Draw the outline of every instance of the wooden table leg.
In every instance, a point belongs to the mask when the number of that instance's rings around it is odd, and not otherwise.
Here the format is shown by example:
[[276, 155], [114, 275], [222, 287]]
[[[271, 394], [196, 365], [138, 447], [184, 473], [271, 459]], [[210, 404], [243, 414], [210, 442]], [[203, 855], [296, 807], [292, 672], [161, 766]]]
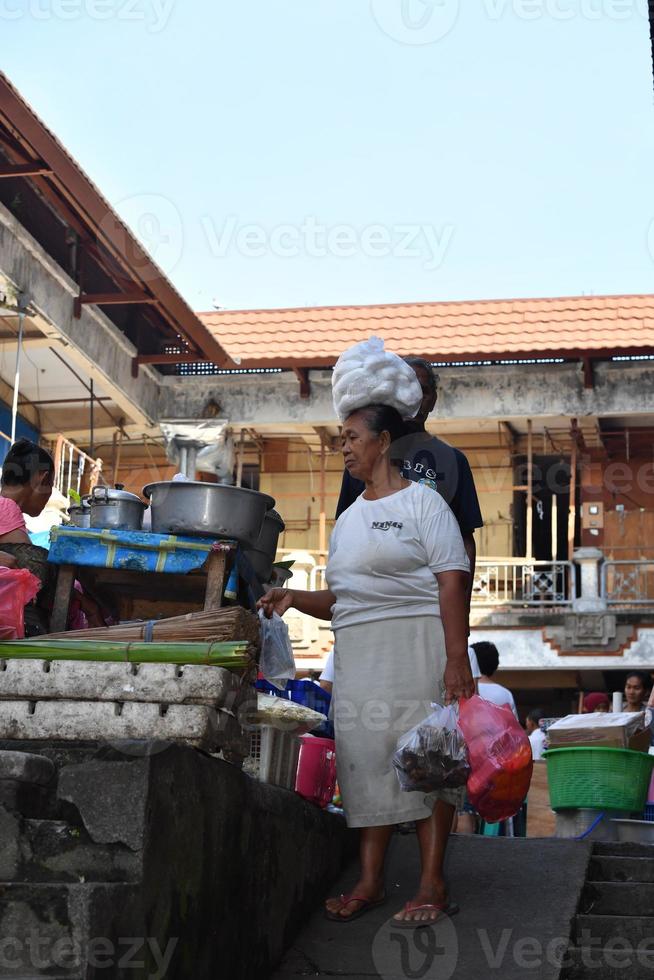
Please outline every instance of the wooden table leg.
[[224, 584], [227, 552], [223, 551], [212, 551], [206, 562], [207, 578], [204, 607], [204, 611], [220, 607], [222, 603]]
[[54, 633], [63, 632], [67, 629], [70, 602], [75, 578], [75, 566], [69, 565], [61, 565], [58, 570], [57, 581], [50, 626], [50, 631]]

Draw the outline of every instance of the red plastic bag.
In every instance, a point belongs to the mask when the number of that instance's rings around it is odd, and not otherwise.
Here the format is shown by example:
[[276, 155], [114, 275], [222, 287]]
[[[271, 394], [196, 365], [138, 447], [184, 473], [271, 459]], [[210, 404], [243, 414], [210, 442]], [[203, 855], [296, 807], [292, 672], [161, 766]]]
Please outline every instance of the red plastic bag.
[[470, 802], [482, 818], [489, 822], [497, 822], [513, 816], [518, 812], [529, 790], [533, 768], [533, 762], [530, 741], [509, 707], [499, 706], [476, 695], [459, 703], [459, 724], [466, 741], [471, 769], [471, 773], [467, 786]]
[[24, 639], [24, 607], [35, 598], [41, 586], [40, 579], [24, 568], [10, 568], [0, 567], [0, 634], [3, 639]]

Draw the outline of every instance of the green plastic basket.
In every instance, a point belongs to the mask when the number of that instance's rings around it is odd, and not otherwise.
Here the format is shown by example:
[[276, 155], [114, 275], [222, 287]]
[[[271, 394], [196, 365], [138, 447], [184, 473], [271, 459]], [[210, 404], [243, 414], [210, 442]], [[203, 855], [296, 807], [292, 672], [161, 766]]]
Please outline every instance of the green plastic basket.
[[641, 811], [645, 805], [654, 763], [654, 756], [631, 750], [603, 747], [572, 747], [547, 750], [544, 756], [547, 760], [550, 803], [553, 810], [586, 808], [604, 810]]

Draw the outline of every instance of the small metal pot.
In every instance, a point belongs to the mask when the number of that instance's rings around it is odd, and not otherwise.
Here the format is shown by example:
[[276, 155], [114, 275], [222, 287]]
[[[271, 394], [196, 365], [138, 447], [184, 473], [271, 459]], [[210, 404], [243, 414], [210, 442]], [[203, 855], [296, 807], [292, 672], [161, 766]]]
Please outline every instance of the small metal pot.
[[90, 503], [88, 497], [83, 497], [80, 504], [73, 504], [68, 509], [68, 514], [70, 519], [69, 526], [81, 528], [90, 528]]
[[118, 484], [114, 489], [103, 487], [95, 487], [90, 496], [90, 527], [114, 530], [131, 530], [138, 531], [142, 529], [143, 516], [146, 506], [139, 497], [124, 490], [122, 485]]
[[279, 536], [285, 529], [284, 521], [276, 511], [272, 509], [267, 512], [261, 533], [254, 549], [247, 549], [246, 554], [258, 578], [264, 582], [269, 582], [272, 574], [272, 568], [276, 554]]
[[152, 530], [156, 533], [207, 537], [217, 539], [234, 539], [250, 548], [255, 546], [261, 532], [267, 511], [274, 506], [274, 499], [259, 492], [228, 485], [189, 481], [173, 481], [150, 484], [143, 489], [144, 496], [150, 499], [152, 518]]

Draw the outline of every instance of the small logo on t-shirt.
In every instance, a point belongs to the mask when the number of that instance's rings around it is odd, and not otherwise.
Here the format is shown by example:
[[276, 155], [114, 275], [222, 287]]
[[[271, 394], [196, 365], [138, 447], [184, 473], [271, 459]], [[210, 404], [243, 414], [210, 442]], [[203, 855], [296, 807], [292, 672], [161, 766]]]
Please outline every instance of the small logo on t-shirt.
[[371, 526], [373, 529], [387, 531], [391, 528], [397, 529], [399, 530], [403, 528], [403, 524], [399, 522], [391, 521], [387, 521], [383, 522], [373, 522]]

